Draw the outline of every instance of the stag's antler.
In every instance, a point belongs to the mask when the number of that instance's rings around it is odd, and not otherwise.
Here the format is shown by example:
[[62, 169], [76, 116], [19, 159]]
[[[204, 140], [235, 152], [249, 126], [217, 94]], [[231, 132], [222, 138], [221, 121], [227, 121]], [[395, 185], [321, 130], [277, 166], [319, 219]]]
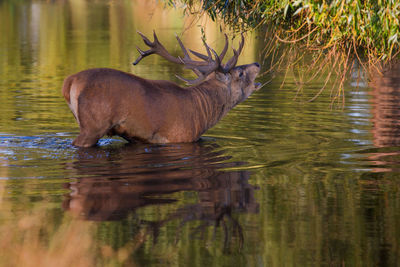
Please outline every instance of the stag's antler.
[[140, 55], [133, 64], [135, 65], [139, 63], [143, 58], [152, 54], [157, 54], [169, 61], [177, 64], [181, 64], [185, 66], [185, 68], [190, 69], [199, 77], [194, 80], [188, 80], [178, 76], [177, 77], [191, 85], [199, 84], [201, 82], [206, 79], [206, 77], [215, 71], [226, 73], [230, 71], [236, 64], [244, 44], [244, 38], [242, 33], [242, 39], [239, 45], [239, 49], [237, 50], [233, 49], [234, 55], [225, 65], [222, 65], [222, 61], [228, 49], [228, 38], [225, 33], [225, 45], [220, 55], [217, 54], [214, 49], [210, 48], [207, 43], [203, 40], [207, 53], [207, 55], [202, 54], [192, 50], [188, 50], [195, 56], [203, 60], [204, 61], [196, 61], [191, 58], [187, 50], [178, 36], [176, 37], [184, 55], [184, 57], [175, 57], [170, 54], [159, 41], [156, 35], [155, 31], [153, 31], [154, 41], [152, 42], [144, 35], [140, 31], [138, 33], [142, 38], [145, 44], [151, 48], [148, 50], [144, 51], [137, 47]]
[[233, 49], [234, 56], [230, 59], [228, 61], [222, 68], [222, 69], [224, 73], [228, 72], [237, 65], [238, 58], [243, 48], [244, 44], [244, 36], [242, 32], [241, 37], [241, 41], [240, 41], [238, 50]]
[[[140, 54], [140, 55], [133, 64], [133, 65], [137, 65], [143, 58], [152, 54], [157, 54], [174, 63], [181, 64], [181, 60], [169, 54], [168, 52], [160, 42], [159, 42], [157, 37], [155, 31], [153, 31], [154, 40], [152, 43], [145, 35], [138, 31], [138, 33], [142, 38], [145, 44], [150, 47], [150, 49], [145, 51], [141, 50], [138, 46], [137, 49]], [[186, 57], [187, 52], [185, 51], [184, 52]]]

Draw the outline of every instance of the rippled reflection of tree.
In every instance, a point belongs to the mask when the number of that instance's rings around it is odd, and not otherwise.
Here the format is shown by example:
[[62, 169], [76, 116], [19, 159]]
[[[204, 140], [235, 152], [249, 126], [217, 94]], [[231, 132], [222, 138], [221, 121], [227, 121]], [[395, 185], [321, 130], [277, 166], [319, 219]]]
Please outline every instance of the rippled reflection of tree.
[[389, 149], [381, 149], [376, 153], [371, 153], [369, 159], [373, 161], [374, 165], [379, 165], [374, 171], [388, 171], [393, 169], [391, 165], [397, 165], [400, 161], [400, 149], [394, 148], [400, 146], [400, 110], [399, 106], [400, 100], [400, 64], [393, 66], [382, 73], [384, 74], [378, 73], [372, 74], [370, 86], [372, 87], [371, 96], [372, 94], [372, 120], [373, 126], [372, 130], [374, 146], [378, 148], [391, 148]]

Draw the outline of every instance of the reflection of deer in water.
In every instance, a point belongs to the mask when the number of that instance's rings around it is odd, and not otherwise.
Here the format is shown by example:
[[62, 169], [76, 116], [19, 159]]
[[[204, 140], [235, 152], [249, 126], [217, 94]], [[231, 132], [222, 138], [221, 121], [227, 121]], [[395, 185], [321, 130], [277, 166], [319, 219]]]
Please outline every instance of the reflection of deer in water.
[[181, 191], [193, 191], [198, 192], [198, 203], [182, 207], [162, 220], [155, 222], [140, 221], [155, 235], [163, 225], [172, 220], [181, 220], [181, 226], [190, 221], [201, 221], [201, 226], [194, 231], [204, 230], [208, 225], [223, 226], [226, 242], [228, 242], [228, 225], [232, 226], [232, 231], [237, 234], [242, 243], [243, 239], [241, 226], [231, 213], [237, 212], [257, 212], [258, 206], [254, 199], [254, 187], [248, 183], [249, 171], [221, 171], [217, 168], [237, 166], [241, 163], [222, 163], [230, 157], [223, 156], [221, 151], [216, 151], [216, 146], [199, 143], [160, 146], [152, 145], [143, 145], [127, 146], [117, 150], [107, 152], [97, 149], [81, 151], [80, 159], [67, 167], [78, 178], [66, 186], [72, 191], [64, 202], [64, 208], [83, 219], [101, 221], [122, 219], [140, 207], [151, 205], [158, 205], [177, 201], [165, 195]]
[[[382, 74], [378, 73], [372, 75], [370, 85], [373, 89], [371, 93], [373, 106], [372, 111], [373, 119], [372, 117], [373, 126], [372, 133], [374, 146], [379, 148], [384, 147], [389, 147], [400, 146], [400, 109], [398, 104], [400, 101], [400, 64], [398, 64], [393, 66]], [[385, 165], [393, 163], [398, 164], [399, 159], [388, 159], [388, 157], [398, 156], [400, 151], [392, 151], [383, 153], [384, 152], [377, 153], [370, 157], [376, 165]]]

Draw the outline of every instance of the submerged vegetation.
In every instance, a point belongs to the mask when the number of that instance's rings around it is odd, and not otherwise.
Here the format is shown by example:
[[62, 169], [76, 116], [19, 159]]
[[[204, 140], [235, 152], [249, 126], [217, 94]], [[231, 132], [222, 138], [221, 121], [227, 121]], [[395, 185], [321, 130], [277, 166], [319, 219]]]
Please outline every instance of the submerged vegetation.
[[[207, 13], [214, 20], [221, 20], [228, 26], [237, 31], [244, 31], [257, 28], [267, 31], [264, 50], [264, 56], [275, 70], [285, 62], [284, 66], [290, 66], [296, 69], [296, 64], [305, 64], [304, 59], [311, 67], [309, 73], [300, 77], [298, 81], [300, 92], [305, 80], [312, 79], [322, 72], [325, 65], [333, 66], [328, 74], [323, 74], [327, 78], [321, 91], [329, 84], [337, 89], [334, 99], [344, 99], [343, 86], [346, 76], [356, 68], [367, 72], [373, 70], [381, 71], [382, 67], [397, 58], [399, 51], [400, 25], [400, 0], [386, 0], [374, 1], [370, 0], [360, 1], [337, 0], [333, 1], [301, 0], [290, 1], [266, 0], [251, 1], [247, 0], [230, 1], [224, 0], [204, 0], [200, 1], [188, 0], [183, 0], [187, 12], [201, 14]], [[285, 49], [276, 49], [283, 45]], [[280, 51], [279, 56], [276, 51]]]

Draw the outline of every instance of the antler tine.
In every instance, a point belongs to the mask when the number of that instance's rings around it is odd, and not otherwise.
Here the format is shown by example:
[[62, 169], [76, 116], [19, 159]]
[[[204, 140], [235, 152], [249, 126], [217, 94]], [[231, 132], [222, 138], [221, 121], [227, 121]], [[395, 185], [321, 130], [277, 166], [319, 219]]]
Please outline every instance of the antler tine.
[[190, 48], [189, 50], [190, 52], [197, 57], [206, 61], [208, 60], [208, 57], [207, 56], [200, 53], [192, 50]]
[[221, 63], [217, 54], [214, 49], [210, 48], [209, 48], [212, 53], [214, 54], [215, 60], [212, 60], [212, 56], [210, 54], [210, 62], [208, 62], [213, 64], [209, 64], [201, 66], [195, 65], [191, 65], [191, 63], [185, 63], [185, 67], [194, 71], [198, 77], [197, 79], [193, 80], [189, 80], [176, 75], [176, 77], [184, 81], [189, 85], [196, 85], [198, 84], [207, 78], [207, 76], [216, 70], [220, 67]]
[[211, 50], [213, 50], [212, 47], [211, 49], [205, 41], [204, 44], [206, 48], [208, 56], [206, 56], [193, 50], [189, 49], [190, 52], [196, 56], [204, 60], [205, 61], [196, 61], [191, 59], [189, 55], [185, 53], [185, 60], [183, 60], [183, 62], [185, 65], [198, 66], [208, 66], [209, 64], [214, 62], [214, 60], [212, 58]]
[[206, 46], [207, 56], [198, 52], [194, 51], [190, 49], [188, 50], [197, 57], [203, 59], [205, 61], [210, 62], [212, 59], [211, 53], [211, 49], [205, 41], [203, 41], [205, 48]]
[[233, 49], [233, 53], [234, 53], [233, 57], [229, 59], [229, 60], [222, 68], [223, 72], [226, 73], [230, 71], [230, 70], [236, 66], [239, 55], [238, 51], [235, 49]]
[[[145, 35], [138, 31], [138, 33], [142, 38], [144, 42], [151, 49], [143, 51], [138, 46], [137, 49], [140, 55], [133, 64], [135, 65], [139, 63], [143, 58], [152, 54], [157, 54], [161, 56], [167, 60], [175, 63], [184, 65], [185, 68], [190, 69], [199, 77], [194, 80], [190, 80], [177, 76], [180, 79], [191, 85], [197, 84], [206, 79], [208, 75], [217, 70], [221, 68], [221, 62], [226, 52], [228, 45], [228, 39], [226, 35], [225, 36], [226, 41], [225, 46], [220, 55], [220, 57], [204, 40], [204, 44], [207, 52], [207, 56], [191, 50], [189, 50], [191, 53], [200, 58], [204, 60], [201, 61], [192, 60], [187, 50], [178, 36], [176, 36], [178, 42], [181, 48], [184, 55], [183, 57], [175, 57], [170, 54], [159, 41], [155, 31], [153, 31], [153, 36], [154, 40], [152, 43]], [[237, 62], [232, 62], [235, 64]]]
[[[142, 50], [138, 47], [136, 47], [140, 55], [133, 63], [133, 65], [137, 65], [143, 58], [147, 56], [155, 53], [156, 52], [152, 49], [145, 51]], [[150, 47], [154, 47], [154, 43], [156, 42], [151, 42], [146, 36], [139, 31], [137, 31], [137, 32], [142, 38], [145, 44], [149, 46]], [[157, 40], [157, 39], [154, 31], [155, 41]]]
[[238, 50], [234, 49], [233, 50], [234, 56], [230, 59], [229, 60], [222, 68], [223, 72], [228, 72], [237, 65], [238, 58], [244, 46], [244, 37], [242, 32], [241, 37], [241, 41], [240, 41]]
[[186, 79], [178, 75], [175, 75], [176, 77], [185, 82], [189, 85], [196, 85], [203, 81], [206, 77], [202, 74], [200, 73], [198, 77], [194, 80], [192, 80]]
[[228, 45], [229, 43], [227, 34], [226, 33], [224, 34], [225, 38], [225, 45], [223, 49], [223, 50], [219, 56], [220, 61], [222, 62], [225, 56], [228, 49]]
[[159, 43], [155, 30], [153, 30], [153, 34], [154, 42], [152, 43]]
[[[223, 49], [221, 53], [218, 57], [220, 61], [221, 62], [222, 62], [224, 58], [228, 48], [228, 45], [229, 43], [227, 34], [224, 34], [225, 38], [225, 44]], [[208, 55], [209, 56], [204, 55], [200, 53], [189, 49], [190, 52], [196, 56], [204, 60], [209, 60], [210, 54], [208, 48], [209, 50], [209, 46], [205, 43], [207, 49]]]
[[145, 44], [150, 47], [153, 47], [156, 40], [158, 40], [155, 34], [155, 32], [153, 32], [154, 38], [155, 36], [154, 42], [151, 42], [144, 34], [139, 31], [136, 32], [142, 37], [142, 38]]
[[146, 51], [141, 50], [139, 47], [136, 47], [139, 53], [140, 53], [139, 57], [134, 61], [136, 62], [133, 62], [133, 65], [137, 65], [143, 58], [149, 55], [155, 53], [152, 51], [147, 51], [147, 54]]
[[168, 53], [168, 52], [164, 47], [158, 40], [158, 39], [156, 34], [154, 30], [153, 33], [154, 40], [152, 43], [145, 35], [138, 31], [138, 33], [142, 38], [145, 44], [150, 47], [150, 49], [145, 51], [144, 51], [139, 48], [137, 48], [140, 54], [140, 55], [133, 64], [136, 65], [140, 62], [143, 58], [152, 54], [157, 54], [166, 59], [174, 63], [182, 64], [181, 60], [180, 59], [175, 57]]
[[[214, 55], [216, 63], [218, 66], [221, 65], [221, 59], [220, 58], [214, 49], [210, 48], [212, 52]], [[210, 57], [211, 59], [211, 56]]]
[[238, 53], [240, 54], [244, 46], [244, 41], [245, 41], [243, 33], [241, 33], [241, 40], [239, 44]]
[[[138, 51], [140, 54], [138, 58], [133, 63], [133, 65], [136, 65], [145, 57], [155, 53], [155, 52], [153, 49], [155, 42], [151, 42], [146, 36], [139, 31], [136, 32], [142, 37], [142, 38], [144, 42], [147, 46], [151, 47], [151, 49], [144, 51], [139, 48], [140, 47], [136, 47]], [[154, 32], [155, 40], [156, 41], [157, 39]]]
[[211, 60], [212, 55], [211, 57], [211, 53], [210, 48], [207, 43], [203, 40], [204, 44], [204, 45], [206, 48], [207, 54], [209, 59], [210, 58]]
[[183, 58], [179, 58], [184, 61], [187, 60], [191, 60], [191, 59], [188, 52], [187, 51], [187, 50], [178, 36], [178, 35], [175, 34], [177, 40], [180, 46], [183, 53], [184, 53], [184, 57]]
[[[185, 68], [199, 71], [204, 74], [207, 73], [207, 75], [216, 70], [220, 67], [221, 63], [219, 59], [218, 55], [215, 51], [215, 50], [209, 47], [210, 53], [210, 55], [211, 56], [207, 57], [207, 62], [189, 61], [185, 62]], [[215, 60], [214, 60], [211, 55], [211, 51], [214, 54]]]

